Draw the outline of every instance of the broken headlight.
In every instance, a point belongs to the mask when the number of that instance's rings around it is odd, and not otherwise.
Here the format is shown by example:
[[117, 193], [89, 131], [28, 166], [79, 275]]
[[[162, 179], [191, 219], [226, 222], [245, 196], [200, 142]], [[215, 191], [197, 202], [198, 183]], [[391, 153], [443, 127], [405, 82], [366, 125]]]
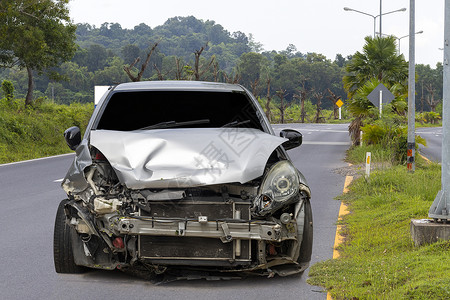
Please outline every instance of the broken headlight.
[[252, 206], [252, 211], [254, 215], [264, 216], [277, 210], [291, 200], [292, 200], [299, 190], [299, 177], [297, 171], [290, 161], [280, 161], [271, 167], [264, 178], [258, 195], [255, 199]]

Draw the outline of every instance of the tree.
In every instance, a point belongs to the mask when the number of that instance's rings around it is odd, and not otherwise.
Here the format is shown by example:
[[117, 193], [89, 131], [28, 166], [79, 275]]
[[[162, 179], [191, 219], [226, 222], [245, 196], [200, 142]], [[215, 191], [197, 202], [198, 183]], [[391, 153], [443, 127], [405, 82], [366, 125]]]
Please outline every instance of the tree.
[[330, 95], [329, 97], [328, 95], [328, 99], [332, 102], [333, 106], [333, 113], [334, 119], [338, 119], [338, 109], [339, 109], [337, 105], [336, 104], [338, 100], [340, 100], [339, 96], [338, 98], [329, 88], [327, 90]]
[[[76, 26], [71, 21], [67, 7], [69, 0], [42, 0], [38, 1], [18, 0], [0, 0], [0, 66], [7, 67], [17, 66], [22, 69], [26, 69], [28, 77], [28, 89], [25, 101], [26, 105], [31, 105], [33, 100], [33, 92], [34, 86], [33, 75], [33, 71], [40, 73], [71, 59], [76, 51], [75, 38], [75, 34]], [[48, 74], [55, 75], [53, 72]]]
[[212, 56], [206, 66], [200, 65], [200, 57], [203, 51], [208, 47], [208, 43], [207, 43], [199, 49], [194, 51], [195, 59], [193, 72], [194, 70], [194, 76], [196, 81], [199, 81], [201, 76], [209, 69], [214, 62], [215, 58], [216, 57]]
[[316, 123], [320, 123], [320, 120], [325, 118], [322, 115], [321, 117], [322, 111], [321, 105], [321, 101], [323, 98], [323, 93], [317, 92], [315, 94], [314, 92], [314, 97], [315, 97], [317, 101], [316, 108], [316, 114], [314, 118], [314, 122]]
[[253, 34], [249, 33], [248, 42], [249, 40], [248, 44], [250, 48], [251, 51], [254, 52], [259, 53], [263, 51], [263, 44], [254, 40]]
[[351, 62], [346, 65], [346, 70], [349, 74], [343, 78], [345, 88], [348, 94], [348, 99], [354, 95], [358, 88], [362, 87], [369, 79], [376, 78], [381, 82], [385, 84], [388, 88], [394, 84], [402, 83], [406, 90], [408, 75], [408, 65], [402, 54], [398, 56], [395, 41], [393, 36], [380, 38], [380, 37], [373, 38], [369, 36], [365, 38], [366, 43], [363, 47], [363, 52], [356, 52], [352, 58]]
[[395, 42], [395, 37], [390, 37], [382, 38], [378, 37], [374, 38], [370, 37], [365, 38], [366, 42], [363, 48], [363, 53], [356, 52], [351, 61], [346, 65], [346, 69], [350, 74], [343, 78], [345, 88], [348, 94], [348, 108], [354, 119], [349, 126], [349, 132], [355, 145], [359, 143], [360, 128], [364, 123], [364, 119], [370, 115], [370, 108], [372, 106], [366, 97], [378, 84], [382, 83], [398, 97], [407, 92], [408, 65], [404, 59], [403, 55], [398, 55]]
[[270, 89], [271, 78], [269, 76], [267, 79], [267, 92], [265, 108], [265, 112], [267, 117], [270, 123], [271, 121], [272, 123], [272, 117], [271, 119], [272, 114], [271, 113], [271, 109], [270, 104], [272, 99]]
[[304, 123], [305, 117], [306, 117], [305, 102], [307, 98], [307, 96], [309, 92], [306, 87], [306, 81], [307, 80], [303, 79], [301, 84], [300, 95], [296, 94], [294, 94], [294, 98], [296, 98], [300, 99], [301, 103], [301, 114], [300, 112], [301, 119], [301, 123]]
[[286, 109], [293, 103], [286, 103], [285, 104], [284, 99], [286, 96], [286, 90], [281, 89], [277, 91], [276, 92], [276, 93], [280, 100], [280, 105], [276, 107], [279, 109], [280, 113], [280, 123], [283, 124], [284, 124], [284, 117]]
[[[443, 75], [443, 67], [442, 63], [438, 63], [435, 69], [431, 69], [430, 65], [426, 65], [420, 64], [416, 65], [416, 72], [417, 76], [416, 87], [417, 94], [416, 99], [416, 106], [420, 100], [421, 113], [423, 110], [425, 99], [434, 99], [435, 96], [439, 99], [442, 99], [443, 83], [442, 77]], [[430, 111], [432, 108], [427, 100]], [[432, 90], [433, 95], [429, 94]]]
[[136, 58], [137, 57], [139, 57], [140, 53], [140, 49], [137, 45], [131, 44], [129, 44], [121, 48], [122, 59], [123, 58], [125, 63], [127, 64], [131, 64]]
[[105, 47], [99, 44], [91, 44], [88, 49], [86, 55], [86, 64], [90, 72], [94, 72], [94, 71], [102, 69], [106, 66], [107, 56], [107, 51]]
[[122, 59], [118, 57], [115, 57], [108, 60], [108, 66], [101, 70], [96, 71], [94, 74], [94, 83], [97, 85], [107, 85], [116, 84], [124, 82], [128, 79], [126, 75], [123, 71], [123, 65], [124, 63]]
[[440, 99], [435, 100], [434, 98], [435, 90], [433, 87], [432, 83], [428, 83], [430, 84], [426, 84], [425, 87], [428, 93], [428, 95], [425, 99], [430, 108], [433, 113], [434, 111], [435, 113], [437, 104], [440, 102]]
[[238, 67], [242, 80], [243, 84], [248, 87], [255, 83], [259, 79], [261, 74], [261, 70], [264, 58], [261, 54], [253, 52], [249, 52], [241, 55], [240, 60]]
[[136, 82], [140, 81], [144, 72], [147, 67], [151, 57], [154, 51], [158, 45], [158, 43], [155, 43], [151, 49], [147, 52], [147, 57], [144, 63], [141, 65], [141, 69], [136, 76], [132, 74], [132, 70], [135, 65], [140, 61], [140, 57], [137, 57], [133, 63], [132, 63], [128, 66], [125, 65], [123, 68], [126, 73], [130, 79], [134, 82]]

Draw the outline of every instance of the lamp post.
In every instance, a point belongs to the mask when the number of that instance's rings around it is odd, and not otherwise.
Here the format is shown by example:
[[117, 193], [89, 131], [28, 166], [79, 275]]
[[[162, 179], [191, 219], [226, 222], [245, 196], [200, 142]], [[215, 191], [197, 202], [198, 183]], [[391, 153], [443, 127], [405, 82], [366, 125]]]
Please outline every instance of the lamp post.
[[[398, 54], [400, 54], [400, 40], [404, 38], [408, 37], [411, 35], [407, 35], [400, 37], [400, 38], [394, 35], [381, 34], [378, 32], [376, 32], [376, 34], [380, 34], [382, 36], [391, 36], [398, 40]], [[415, 32], [415, 34], [421, 34], [423, 33], [422, 29], [421, 31]], [[442, 48], [441, 50], [443, 50]]]
[[[404, 36], [403, 36], [399, 38], [398, 39], [395, 35], [394, 37], [398, 40], [398, 53], [399, 55], [401, 51], [400, 50], [400, 40], [404, 38], [408, 37], [411, 35], [406, 35]], [[422, 29], [421, 31], [415, 32], [415, 34], [421, 34], [423, 33]]]
[[[376, 35], [376, 18], [379, 17], [380, 17], [381, 20], [381, 16], [397, 12], [401, 12], [406, 11], [406, 8], [403, 8], [388, 12], [379, 14], [380, 15], [373, 15], [357, 10], [347, 7], [342, 8], [346, 11], [351, 11], [366, 15], [372, 17], [374, 21], [374, 39]], [[380, 35], [381, 37], [381, 33], [380, 31]]]

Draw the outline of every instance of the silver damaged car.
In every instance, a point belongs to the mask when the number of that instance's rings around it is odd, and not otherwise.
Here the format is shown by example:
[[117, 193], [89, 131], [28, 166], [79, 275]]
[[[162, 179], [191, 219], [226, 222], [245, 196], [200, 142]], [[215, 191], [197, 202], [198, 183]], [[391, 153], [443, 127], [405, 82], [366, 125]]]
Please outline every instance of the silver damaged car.
[[311, 193], [304, 177], [292, 164], [286, 151], [301, 145], [303, 136], [295, 130], [285, 129], [276, 136], [257, 100], [250, 92], [240, 85], [204, 82], [156, 81], [118, 84], [104, 95], [95, 109], [83, 137], [77, 127], [68, 128], [64, 134], [67, 145], [77, 153], [61, 185], [68, 197], [58, 207], [54, 231], [54, 260], [56, 273], [78, 273], [90, 268], [111, 270], [118, 269], [156, 281], [199, 278], [214, 279], [240, 278], [251, 274], [271, 277], [275, 275], [285, 276], [303, 272], [308, 266], [311, 258], [313, 231], [312, 215], [310, 201]]

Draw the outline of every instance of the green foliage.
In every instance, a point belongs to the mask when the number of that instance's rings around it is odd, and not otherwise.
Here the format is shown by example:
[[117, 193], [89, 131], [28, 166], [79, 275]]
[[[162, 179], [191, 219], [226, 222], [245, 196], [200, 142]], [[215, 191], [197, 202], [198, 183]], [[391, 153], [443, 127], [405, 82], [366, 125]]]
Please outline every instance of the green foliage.
[[[384, 111], [381, 118], [374, 120], [366, 125], [361, 127], [363, 134], [362, 138], [364, 145], [379, 145], [387, 151], [388, 155], [384, 157], [390, 157], [393, 164], [399, 164], [406, 162], [407, 154], [407, 127], [405, 123], [405, 118], [396, 114]], [[426, 145], [426, 141], [420, 136], [416, 136], [416, 149], [418, 148], [418, 144]]]
[[239, 62], [238, 69], [241, 76], [241, 82], [247, 86], [249, 86], [256, 81], [260, 79], [263, 66], [265, 63], [267, 66], [266, 58], [258, 53], [253, 52], [249, 52], [241, 55]]
[[[367, 97], [381, 82], [376, 78], [372, 78], [367, 80], [364, 85], [360, 87], [354, 92], [353, 97], [347, 100], [347, 108], [351, 115], [355, 118], [350, 125], [349, 130], [354, 146], [355, 145], [359, 144], [360, 134], [361, 127], [368, 124], [372, 124], [379, 119], [379, 109], [370, 102]], [[389, 104], [384, 106], [381, 121], [378, 121], [382, 127], [393, 126], [392, 130], [396, 131], [398, 126], [406, 123], [406, 114], [407, 104], [404, 98], [403, 89], [401, 84], [394, 84], [389, 87], [390, 92], [397, 97]], [[378, 143], [378, 141], [374, 140], [370, 143]], [[392, 137], [390, 134], [389, 139]]]
[[367, 96], [381, 83], [377, 78], [371, 78], [365, 82], [365, 84], [357, 89], [352, 98], [347, 99], [348, 109], [352, 116], [361, 118], [365, 118], [374, 116], [374, 110], [370, 110], [375, 106], [368, 100]]
[[44, 98], [38, 99], [33, 107], [25, 106], [25, 101], [22, 99], [13, 99], [13, 106], [4, 97], [0, 102], [0, 163], [5, 163], [65, 153], [70, 151], [65, 142], [63, 136], [64, 130], [72, 126], [79, 126], [83, 131], [86, 127], [93, 110], [93, 104], [84, 104], [74, 103], [69, 106], [53, 104]]
[[11, 102], [14, 97], [14, 86], [12, 82], [8, 80], [4, 80], [1, 85], [2, 90], [4, 95], [8, 102]]
[[[28, 72], [29, 82], [32, 82], [33, 75], [32, 70], [41, 72], [50, 68], [58, 66], [61, 62], [70, 60], [75, 52], [76, 48], [74, 43], [76, 26], [72, 24], [69, 16], [69, 12], [67, 8], [68, 0], [59, 0], [55, 1], [49, 0], [36, 1], [16, 0], [2, 0], [0, 3], [0, 47], [2, 55], [0, 55], [0, 65], [11, 67], [16, 65], [20, 68], [26, 68]], [[33, 83], [28, 84], [28, 91], [26, 101], [27, 105], [31, 104], [32, 99]]]
[[[193, 80], [194, 52], [207, 44], [200, 58], [200, 68], [208, 66], [210, 61], [214, 56], [214, 62], [199, 79], [207, 81], [238, 82], [257, 94], [267, 91], [267, 79], [271, 79], [271, 97], [280, 89], [286, 89], [286, 101], [291, 103], [302, 82], [306, 84], [305, 88], [309, 91], [325, 92], [328, 87], [338, 96], [343, 97], [345, 93], [342, 86], [343, 66], [347, 61], [341, 55], [336, 63], [329, 60], [322, 54], [315, 53], [301, 54], [294, 45], [289, 45], [286, 50], [262, 52], [261, 45], [248, 36], [241, 32], [230, 33], [214, 21], [205, 21], [189, 16], [169, 18], [163, 25], [152, 28], [142, 23], [131, 29], [126, 29], [115, 23], [105, 23], [98, 27], [87, 24], [77, 24], [77, 48], [72, 60], [51, 69], [61, 74], [53, 79], [46, 78], [34, 70], [29, 74], [24, 70], [16, 67], [7, 73], [0, 70], [0, 79], [7, 78], [17, 87], [16, 96], [25, 97], [28, 76], [35, 78], [36, 97], [46, 96], [58, 103], [85, 102], [92, 101], [93, 89], [94, 84], [109, 85], [130, 81], [123, 70], [123, 65], [129, 65], [139, 58], [141, 63], [145, 60], [150, 46], [157, 41], [159, 45], [152, 54], [148, 66], [142, 75], [143, 80]], [[331, 108], [331, 102], [325, 101], [322, 108]], [[308, 95], [307, 99], [315, 103], [315, 98]], [[67, 1], [56, 1], [61, 7]], [[65, 80], [56, 82], [56, 78]]]
[[447, 275], [450, 271], [450, 241], [445, 241], [414, 248], [410, 235], [410, 218], [419, 219], [427, 217], [429, 208], [440, 188], [440, 167], [437, 163], [416, 168], [414, 174], [409, 173], [405, 166], [399, 166], [380, 171], [372, 172], [369, 182], [360, 177], [350, 187], [350, 192], [338, 198], [348, 205], [351, 213], [345, 216], [342, 223], [344, 226], [341, 233], [345, 236], [345, 242], [338, 247], [340, 258], [319, 263], [310, 268], [308, 283], [324, 286], [334, 299], [450, 299], [450, 279]]
[[[273, 68], [270, 73], [272, 80], [272, 88], [274, 91], [282, 89], [286, 90], [287, 95], [286, 99], [291, 102], [293, 95], [297, 93], [301, 86], [302, 81], [305, 81], [305, 88], [309, 91], [322, 92], [326, 93], [328, 87], [339, 97], [344, 99], [345, 93], [342, 84], [342, 78], [344, 75], [344, 70], [336, 64], [327, 59], [323, 55], [315, 53], [309, 53], [304, 57], [296, 57], [290, 58], [280, 54], [274, 56]], [[323, 107], [331, 108], [331, 103], [324, 103]], [[313, 101], [315, 99], [309, 95], [310, 100]]]
[[441, 119], [441, 115], [440, 114], [436, 112], [431, 111], [429, 112], [425, 112], [418, 114], [417, 118], [419, 122], [424, 123], [434, 124], [438, 124]]
[[440, 114], [438, 115], [441, 115], [442, 117], [443, 111], [443, 103], [442, 101], [438, 104], [437, 104], [436, 108], [436, 112]]
[[429, 65], [417, 64], [415, 68], [416, 72], [416, 88], [415, 86], [416, 94], [416, 108], [422, 112], [425, 110], [429, 111], [431, 108], [426, 100], [431, 98], [430, 90], [434, 93], [433, 97], [439, 99], [443, 99], [443, 66], [440, 61], [433, 70]]
[[359, 88], [366, 84], [367, 81], [375, 78], [384, 83], [388, 88], [400, 82], [406, 91], [407, 84], [408, 72], [408, 65], [403, 56], [397, 54], [396, 46], [394, 37], [379, 37], [373, 38], [369, 36], [365, 38], [366, 42], [363, 48], [363, 52], [356, 52], [351, 61], [345, 68], [349, 75], [344, 76], [344, 86], [348, 94], [351, 99]]

